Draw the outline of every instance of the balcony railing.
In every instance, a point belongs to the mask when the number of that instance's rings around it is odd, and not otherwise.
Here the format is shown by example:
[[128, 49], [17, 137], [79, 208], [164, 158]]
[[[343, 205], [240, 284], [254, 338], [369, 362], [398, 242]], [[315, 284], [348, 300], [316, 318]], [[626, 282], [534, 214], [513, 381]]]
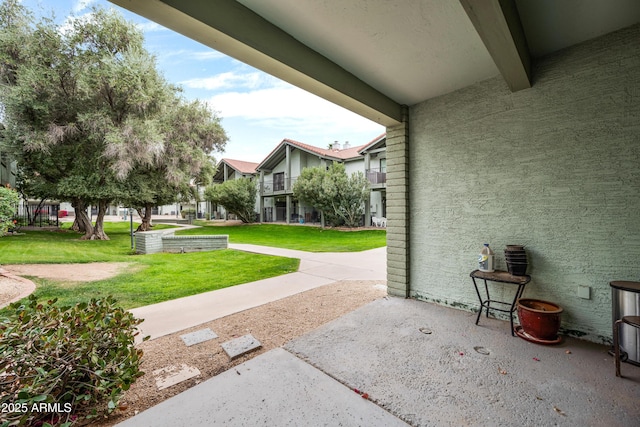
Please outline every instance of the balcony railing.
[[292, 178], [286, 178], [283, 180], [266, 180], [261, 182], [260, 189], [261, 195], [284, 194], [291, 193], [293, 186], [297, 179], [297, 177]]
[[369, 169], [366, 173], [367, 178], [372, 185], [379, 185], [386, 184], [386, 169], [384, 172], [379, 169]]

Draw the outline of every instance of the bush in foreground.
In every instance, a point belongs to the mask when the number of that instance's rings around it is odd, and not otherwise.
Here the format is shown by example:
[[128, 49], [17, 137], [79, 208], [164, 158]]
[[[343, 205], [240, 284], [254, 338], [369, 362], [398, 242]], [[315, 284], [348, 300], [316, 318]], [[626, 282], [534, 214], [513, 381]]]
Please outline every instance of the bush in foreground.
[[56, 299], [41, 305], [32, 294], [26, 304], [16, 303], [9, 305], [7, 317], [0, 318], [0, 404], [2, 408], [0, 426], [47, 425], [70, 426], [75, 420], [80, 421], [109, 413], [115, 409], [122, 394], [143, 373], [138, 369], [142, 352], [134, 347], [135, 328], [141, 321], [118, 306], [112, 297], [60, 308], [55, 305]]

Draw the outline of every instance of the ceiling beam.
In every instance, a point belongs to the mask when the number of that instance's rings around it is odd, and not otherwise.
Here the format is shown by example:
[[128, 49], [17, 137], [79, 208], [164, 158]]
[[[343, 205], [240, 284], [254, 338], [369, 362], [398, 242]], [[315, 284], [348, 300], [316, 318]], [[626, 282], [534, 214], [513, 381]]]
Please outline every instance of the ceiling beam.
[[531, 87], [531, 59], [523, 29], [514, 0], [459, 0], [468, 16], [493, 59], [496, 65], [512, 92], [517, 91]]
[[401, 105], [364, 82], [332, 61], [313, 50], [256, 13], [234, 0], [108, 0], [111, 2], [173, 30], [227, 55], [232, 57], [383, 125], [392, 127], [402, 121]]

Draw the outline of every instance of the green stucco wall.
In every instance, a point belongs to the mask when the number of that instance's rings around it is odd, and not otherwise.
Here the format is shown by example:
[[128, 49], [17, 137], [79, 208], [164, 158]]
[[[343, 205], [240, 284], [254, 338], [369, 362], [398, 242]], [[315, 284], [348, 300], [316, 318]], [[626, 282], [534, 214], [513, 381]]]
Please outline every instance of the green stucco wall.
[[[511, 94], [502, 78], [498, 77], [412, 107], [410, 111], [409, 174], [410, 226], [410, 292], [413, 297], [473, 310], [479, 305], [469, 274], [477, 265], [477, 255], [484, 242], [490, 243], [496, 252], [497, 268], [505, 269], [503, 249], [506, 244], [525, 244], [528, 252], [532, 279], [524, 295], [554, 301], [564, 307], [563, 324], [564, 332], [595, 341], [608, 341], [611, 336], [610, 280], [640, 280], [640, 25], [556, 53], [539, 61], [535, 65], [533, 88]], [[591, 299], [582, 299], [577, 296], [578, 286], [591, 286]], [[496, 292], [495, 297], [511, 298], [511, 288]]]

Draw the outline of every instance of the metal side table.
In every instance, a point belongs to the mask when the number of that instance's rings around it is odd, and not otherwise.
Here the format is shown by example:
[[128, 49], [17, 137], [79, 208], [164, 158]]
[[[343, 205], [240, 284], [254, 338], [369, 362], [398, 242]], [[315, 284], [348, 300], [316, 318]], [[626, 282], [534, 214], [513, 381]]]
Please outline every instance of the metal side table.
[[[514, 329], [513, 314], [516, 308], [517, 300], [522, 297], [526, 285], [531, 279], [530, 275], [518, 276], [513, 275], [506, 271], [497, 270], [493, 272], [484, 272], [479, 270], [475, 270], [470, 273], [480, 303], [480, 307], [476, 321], [477, 326], [484, 307], [486, 310], [486, 317], [489, 318], [489, 310], [493, 310], [508, 313], [510, 314], [511, 332], [512, 336], [515, 336]], [[487, 281], [512, 284], [518, 286], [512, 302], [508, 302], [491, 299]], [[485, 300], [481, 295], [476, 279], [483, 279], [486, 296]], [[510, 307], [509, 309], [505, 308], [498, 308], [490, 304], [497, 304], [503, 307]]]

